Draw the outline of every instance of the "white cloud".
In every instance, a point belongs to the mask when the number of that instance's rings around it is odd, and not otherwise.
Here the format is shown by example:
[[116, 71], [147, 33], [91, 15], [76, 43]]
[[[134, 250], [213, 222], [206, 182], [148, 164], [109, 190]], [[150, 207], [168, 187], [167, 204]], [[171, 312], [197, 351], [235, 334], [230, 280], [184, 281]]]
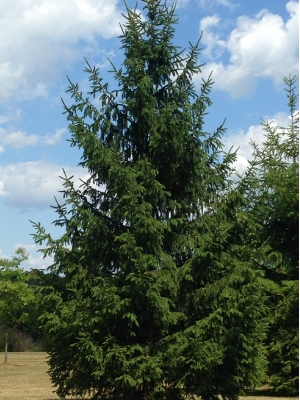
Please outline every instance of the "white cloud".
[[51, 135], [47, 135], [43, 138], [42, 136], [41, 140], [43, 143], [43, 140], [46, 145], [54, 145], [60, 142], [62, 138], [62, 137], [67, 131], [66, 127], [61, 129], [56, 129], [55, 134]]
[[[25, 270], [38, 269], [44, 270], [48, 267], [53, 264], [53, 256], [48, 256], [44, 258], [41, 252], [39, 251], [42, 247], [35, 244], [19, 243], [14, 246], [14, 252], [19, 248], [23, 248], [27, 254], [28, 258], [21, 263], [20, 267]], [[0, 259], [13, 259], [11, 258], [16, 255], [14, 254], [10, 256], [5, 254], [1, 248], [0, 251]]]
[[[23, 209], [33, 209], [31, 208], [43, 209], [48, 208], [55, 203], [54, 196], [61, 200], [61, 195], [59, 192], [62, 188], [62, 180], [58, 177], [62, 175], [62, 166], [39, 161], [35, 162], [29, 162], [10, 164], [5, 167], [0, 167], [0, 196], [2, 196], [6, 205]], [[84, 180], [87, 179], [87, 173], [83, 168], [75, 167], [64, 167], [68, 176], [75, 175], [79, 185], [79, 178]]]
[[4, 188], [4, 182], [2, 181], [0, 181], [0, 196], [1, 196], [5, 195]]
[[220, 39], [219, 35], [210, 31], [210, 27], [218, 26], [220, 19], [216, 14], [212, 16], [208, 16], [203, 18], [200, 22], [200, 31], [204, 33], [203, 40], [206, 46], [202, 52], [205, 56], [211, 59], [221, 56], [224, 51], [224, 48], [226, 48], [226, 42]]
[[0, 142], [3, 146], [9, 146], [15, 148], [22, 148], [26, 146], [32, 146], [37, 144], [39, 140], [38, 136], [34, 134], [29, 135], [25, 133], [27, 132], [21, 131], [8, 132], [4, 129], [0, 127]]
[[201, 8], [206, 10], [208, 9], [212, 9], [218, 5], [219, 5], [232, 9], [236, 8], [236, 4], [234, 2], [227, 0], [198, 0], [198, 2], [201, 7]]
[[[205, 51], [207, 55], [214, 55], [215, 61], [203, 66], [203, 74], [208, 75], [212, 70], [216, 88], [227, 91], [234, 97], [240, 97], [254, 86], [258, 78], [271, 78], [277, 84], [281, 83], [283, 77], [290, 73], [293, 75], [298, 73], [298, 39], [299, 31], [298, 22], [299, 18], [298, 3], [290, 0], [285, 6], [290, 15], [286, 23], [279, 15], [273, 14], [267, 10], [262, 10], [253, 18], [246, 16], [239, 17], [236, 22], [236, 27], [230, 34], [226, 42], [220, 39], [220, 34], [210, 30], [219, 22], [217, 15], [210, 18], [206, 17], [200, 21], [200, 30], [206, 27], [202, 42], [207, 46]], [[224, 53], [226, 49], [230, 57], [227, 65], [217, 60]]]
[[35, 134], [28, 134], [22, 130], [14, 131], [8, 129], [0, 128], [0, 153], [4, 151], [6, 147], [17, 148], [23, 148], [28, 146], [45, 145], [54, 145], [60, 142], [63, 135], [67, 130], [65, 128], [61, 129], [57, 129], [53, 135], [49, 134], [45, 136], [39, 136]]
[[24, 248], [25, 251], [28, 256], [28, 259], [24, 261], [20, 266], [26, 270], [35, 269], [39, 269], [44, 270], [48, 267], [53, 264], [53, 258], [52, 256], [48, 256], [44, 258], [41, 252], [38, 251], [43, 247], [33, 244], [20, 243], [14, 246], [15, 250], [21, 247]]
[[231, 8], [235, 7], [234, 3], [233, 3], [228, 0], [216, 0], [217, 4], [219, 4], [223, 6]]
[[[191, 0], [177, 0], [176, 3], [176, 9], [178, 9], [186, 6], [190, 1]], [[173, 2], [175, 1], [169, 0], [168, 3], [169, 4], [171, 5], [175, 3]]]
[[9, 258], [9, 256], [5, 255], [2, 249], [0, 249], [0, 257], [1, 259], [5, 259]]
[[[22, 110], [17, 108], [13, 108], [6, 111], [6, 113], [0, 114], [0, 153], [4, 152], [8, 142], [13, 138], [9, 136], [17, 133], [7, 129], [1, 128], [1, 126], [13, 121], [15, 122], [20, 119], [22, 114]], [[22, 131], [18, 131], [19, 135]], [[0, 188], [0, 193], [1, 191], [1, 186]]]
[[22, 110], [17, 108], [16, 109], [10, 110], [5, 114], [0, 114], [0, 125], [5, 124], [11, 121], [14, 121], [19, 120], [22, 114]]
[[[266, 133], [261, 125], [251, 125], [246, 133], [242, 130], [235, 132], [230, 132], [223, 137], [223, 143], [226, 150], [229, 150], [233, 145], [236, 150], [238, 147], [237, 155], [237, 159], [233, 166], [234, 166], [239, 173], [243, 173], [246, 169], [248, 165], [248, 161], [252, 159], [253, 148], [250, 144], [251, 141], [258, 145], [260, 148], [265, 140], [265, 133]], [[286, 113], [281, 112], [272, 117], [266, 117], [265, 120], [270, 122], [272, 126], [287, 127], [291, 124], [290, 116]]]
[[120, 15], [117, 6], [119, 0], [63, 0], [1, 0], [0, 7], [1, 22], [0, 27], [0, 51], [1, 55], [0, 68], [0, 103], [8, 100], [14, 96], [20, 99], [47, 95], [48, 87], [56, 81], [62, 69], [67, 68], [75, 60], [83, 57], [77, 44], [86, 45], [95, 50], [96, 46], [96, 38], [101, 37], [106, 38], [115, 37], [120, 31], [119, 25]]
[[[197, 4], [203, 9], [205, 10], [209, 10], [213, 9], [217, 6], [220, 5], [226, 7], [230, 9], [233, 9], [237, 7], [235, 3], [229, 0], [196, 0]], [[189, 0], [177, 0], [176, 3], [176, 9], [183, 7], [184, 7], [191, 1]], [[171, 0], [168, 0], [168, 4], [172, 5], [175, 2]]]

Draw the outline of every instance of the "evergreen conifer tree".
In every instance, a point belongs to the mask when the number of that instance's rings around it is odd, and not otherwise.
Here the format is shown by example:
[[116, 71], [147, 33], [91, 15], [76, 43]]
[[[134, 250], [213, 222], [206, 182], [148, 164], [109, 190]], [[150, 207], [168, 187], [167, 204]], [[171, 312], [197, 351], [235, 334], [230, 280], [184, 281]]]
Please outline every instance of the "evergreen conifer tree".
[[235, 399], [243, 387], [257, 384], [263, 373], [264, 357], [262, 343], [265, 337], [264, 312], [264, 297], [260, 281], [260, 272], [252, 268], [248, 248], [243, 243], [243, 224], [238, 218], [236, 211], [244, 198], [230, 189], [231, 164], [236, 155], [223, 153], [221, 138], [224, 131], [223, 124], [212, 135], [204, 131], [204, 118], [211, 103], [209, 96], [212, 82], [210, 77], [198, 90], [192, 82], [193, 75], [201, 73], [198, 42], [186, 52], [173, 45], [174, 26], [177, 22], [174, 9], [161, 0], [144, 0], [144, 16], [128, 8], [121, 38], [125, 59], [120, 69], [112, 66], [117, 88], [113, 91], [101, 78], [98, 70], [87, 64], [93, 101], [83, 95], [78, 86], [70, 81], [69, 90], [75, 104], [65, 107], [72, 139], [70, 144], [82, 150], [81, 166], [89, 171], [90, 178], [77, 190], [72, 177], [63, 176], [65, 203], [56, 205], [58, 217], [55, 223], [65, 228], [65, 233], [55, 241], [40, 224], [36, 224], [35, 242], [47, 244], [44, 253], [54, 255], [54, 263], [49, 269], [52, 277], [44, 287], [42, 326], [54, 339], [49, 354], [50, 375], [59, 396], [91, 394], [100, 399], [182, 399], [189, 395], [201, 395], [203, 399], [215, 399], [221, 394], [223, 398]]
[[277, 126], [271, 121], [263, 121], [262, 125], [265, 132], [265, 139], [261, 146], [253, 143], [253, 156], [248, 169], [240, 184], [247, 202], [245, 218], [249, 218], [257, 226], [255, 241], [252, 245], [253, 252], [259, 255], [259, 262], [265, 273], [265, 286], [269, 296], [269, 305], [268, 320], [270, 324], [268, 338], [268, 349], [269, 373], [274, 390], [283, 394], [294, 395], [298, 393], [299, 387], [299, 280], [298, 276], [299, 272], [299, 119], [297, 85], [298, 76], [289, 76], [284, 79], [287, 94], [290, 120], [290, 125], [286, 127]]

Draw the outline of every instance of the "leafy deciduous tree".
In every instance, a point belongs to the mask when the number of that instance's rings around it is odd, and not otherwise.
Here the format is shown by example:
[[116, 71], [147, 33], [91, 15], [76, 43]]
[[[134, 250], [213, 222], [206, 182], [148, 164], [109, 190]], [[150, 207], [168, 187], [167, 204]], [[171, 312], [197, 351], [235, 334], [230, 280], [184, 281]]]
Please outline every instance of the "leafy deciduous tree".
[[27, 258], [27, 256], [23, 248], [16, 249], [16, 254], [12, 259], [0, 258], [0, 323], [6, 334], [5, 357], [5, 363], [7, 362], [8, 342], [8, 328], [17, 326], [23, 323], [29, 317], [25, 307], [34, 301], [34, 293], [31, 287], [28, 286], [28, 275], [20, 268], [20, 264]]

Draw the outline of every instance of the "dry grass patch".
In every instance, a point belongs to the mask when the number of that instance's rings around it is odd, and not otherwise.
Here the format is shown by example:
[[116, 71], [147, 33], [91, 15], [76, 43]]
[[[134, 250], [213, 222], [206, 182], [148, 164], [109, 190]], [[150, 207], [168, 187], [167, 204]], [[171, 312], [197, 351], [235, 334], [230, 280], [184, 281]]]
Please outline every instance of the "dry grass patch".
[[0, 386], [1, 400], [58, 400], [58, 396], [54, 395], [47, 371], [48, 367], [46, 363], [46, 353], [42, 352], [27, 352], [23, 353], [8, 353], [8, 363], [4, 365], [4, 353], [0, 353]]
[[300, 398], [298, 397], [283, 397], [265, 396], [258, 396], [251, 395], [247, 396], [241, 396], [240, 395], [239, 400], [297, 400]]
[[[4, 353], [0, 353], [0, 400], [59, 400], [58, 396], [53, 393], [53, 389], [47, 371], [48, 367], [46, 363], [47, 353], [41, 352], [9, 353], [8, 358], [8, 363], [4, 365]], [[256, 396], [251, 394], [247, 396], [241, 396], [239, 400], [296, 400], [298, 397], [283, 398], [285, 397]]]

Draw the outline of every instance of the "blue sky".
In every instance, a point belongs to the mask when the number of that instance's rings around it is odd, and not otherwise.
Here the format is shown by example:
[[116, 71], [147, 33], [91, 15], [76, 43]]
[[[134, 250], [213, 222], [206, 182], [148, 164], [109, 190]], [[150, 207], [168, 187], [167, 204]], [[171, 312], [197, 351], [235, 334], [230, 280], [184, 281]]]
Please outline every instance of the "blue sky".
[[[23, 246], [30, 256], [24, 267], [44, 268], [51, 263], [50, 259], [43, 260], [30, 234], [35, 232], [29, 220], [40, 222], [57, 238], [61, 232], [51, 224], [56, 217], [54, 210], [50, 207], [61, 188], [60, 176], [63, 167], [66, 172], [79, 178], [86, 176], [86, 172], [77, 166], [80, 156], [79, 151], [68, 146], [69, 133], [61, 102], [62, 97], [69, 105], [71, 101], [66, 91], [68, 85], [67, 76], [75, 83], [79, 83], [83, 91], [88, 90], [87, 76], [83, 71], [85, 66], [84, 57], [93, 65], [97, 65], [104, 80], [113, 82], [108, 57], [117, 67], [123, 62], [123, 56], [118, 37], [124, 9], [123, 0], [1, 0], [0, 9], [0, 257], [11, 257], [17, 247]], [[225, 147], [240, 146], [236, 168], [242, 171], [251, 155], [250, 138], [261, 144], [263, 132], [260, 126], [261, 118], [270, 119], [281, 125], [288, 124], [287, 103], [282, 81], [283, 76], [298, 74], [298, 2], [279, 0], [178, 0], [177, 5], [178, 22], [174, 43], [185, 48], [189, 42], [195, 43], [203, 30], [202, 53], [198, 62], [205, 63], [201, 76], [194, 77], [196, 87], [212, 70], [215, 83], [211, 95], [213, 104], [206, 120], [206, 130], [212, 131], [226, 118], [227, 131], [224, 140]], [[134, 7], [137, 1], [127, 0], [128, 7]], [[138, 0], [138, 8], [142, 9], [143, 3]]]

